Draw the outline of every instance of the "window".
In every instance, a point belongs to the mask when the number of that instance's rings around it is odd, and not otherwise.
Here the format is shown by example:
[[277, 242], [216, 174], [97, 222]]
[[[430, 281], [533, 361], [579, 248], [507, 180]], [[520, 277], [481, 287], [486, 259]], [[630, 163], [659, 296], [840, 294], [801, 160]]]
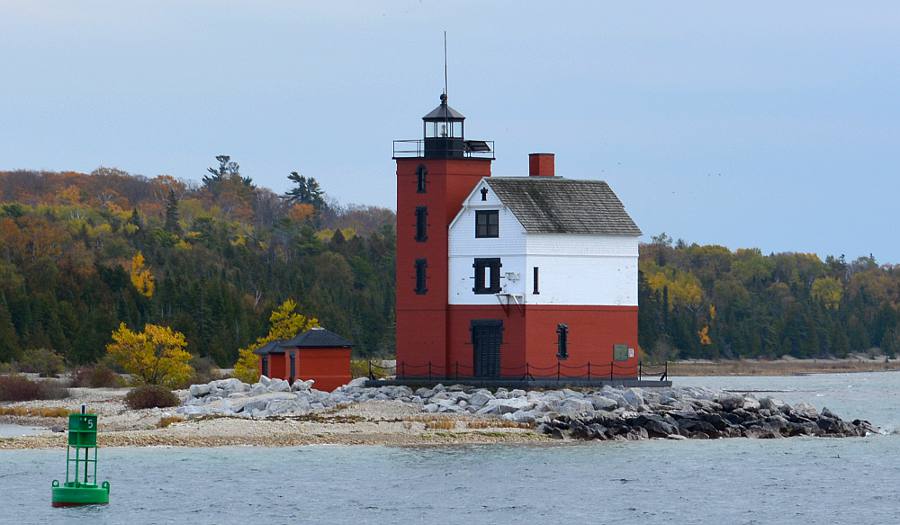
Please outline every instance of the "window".
[[415, 293], [422, 295], [427, 292], [426, 283], [427, 275], [426, 277], [427, 259], [417, 259], [415, 262], [416, 282]]
[[499, 210], [480, 210], [476, 212], [476, 227], [475, 238], [495, 238], [499, 237]]
[[533, 267], [533, 294], [538, 296], [539, 292], [539, 267]]
[[427, 168], [423, 165], [419, 165], [416, 170], [417, 180], [417, 193], [426, 193], [426, 186]]
[[263, 356], [261, 362], [262, 360], [261, 369], [262, 367], [261, 375], [266, 376], [268, 377], [269, 373], [269, 365], [268, 358], [267, 356]]
[[500, 269], [502, 265], [500, 258], [475, 258], [473, 266], [475, 273], [475, 285], [473, 289], [474, 293], [479, 294], [491, 294], [500, 292]]
[[563, 360], [568, 359], [568, 326], [562, 323], [557, 325], [557, 330], [556, 330], [558, 338], [557, 345], [558, 343], [558, 351], [557, 355], [558, 359]]
[[487, 201], [487, 198], [488, 190], [486, 187], [482, 187], [481, 191], [480, 189], [481, 197], [481, 201]]
[[423, 242], [427, 240], [427, 220], [428, 212], [427, 207], [421, 206], [416, 208], [415, 212], [416, 216], [416, 229], [415, 240], [419, 242]]

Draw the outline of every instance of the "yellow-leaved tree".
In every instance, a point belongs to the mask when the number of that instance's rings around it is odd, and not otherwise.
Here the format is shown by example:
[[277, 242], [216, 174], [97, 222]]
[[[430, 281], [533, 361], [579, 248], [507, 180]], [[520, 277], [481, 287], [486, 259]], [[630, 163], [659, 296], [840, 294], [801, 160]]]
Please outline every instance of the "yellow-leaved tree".
[[319, 326], [318, 320], [296, 312], [297, 303], [291, 299], [287, 299], [271, 313], [269, 320], [269, 330], [266, 336], [258, 338], [255, 342], [239, 350], [239, 357], [234, 369], [234, 377], [246, 383], [254, 383], [259, 379], [258, 356], [252, 351], [272, 341], [288, 339], [300, 333]]
[[135, 376], [144, 383], [165, 386], [169, 388], [176, 388], [191, 378], [194, 371], [189, 362], [192, 356], [186, 349], [187, 343], [183, 334], [165, 326], [147, 324], [142, 332], [135, 332], [128, 329], [125, 323], [121, 323], [118, 329], [112, 333], [113, 342], [106, 346], [108, 354], [129, 373]]
[[155, 284], [153, 276], [149, 268], [146, 267], [144, 257], [139, 250], [132, 259], [131, 264], [130, 278], [132, 283], [139, 293], [148, 298], [152, 298], [155, 288]]

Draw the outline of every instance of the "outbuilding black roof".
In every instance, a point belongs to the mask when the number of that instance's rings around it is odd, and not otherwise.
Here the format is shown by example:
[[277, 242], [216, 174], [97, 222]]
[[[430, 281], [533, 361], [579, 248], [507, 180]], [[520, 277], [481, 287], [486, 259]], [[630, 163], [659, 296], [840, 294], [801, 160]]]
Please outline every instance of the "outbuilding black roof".
[[253, 353], [258, 355], [277, 354], [285, 353], [283, 352], [285, 351], [278, 346], [284, 341], [277, 340], [269, 342], [262, 346], [254, 350]]
[[533, 176], [529, 177], [492, 177], [484, 179], [503, 204], [509, 208], [528, 233], [550, 233], [595, 234], [631, 236], [640, 236], [642, 232], [633, 221], [616, 195], [605, 181], [569, 179], [555, 176]]
[[353, 346], [352, 342], [326, 329], [317, 327], [302, 333], [288, 340], [280, 342], [279, 346], [282, 348], [348, 348]]

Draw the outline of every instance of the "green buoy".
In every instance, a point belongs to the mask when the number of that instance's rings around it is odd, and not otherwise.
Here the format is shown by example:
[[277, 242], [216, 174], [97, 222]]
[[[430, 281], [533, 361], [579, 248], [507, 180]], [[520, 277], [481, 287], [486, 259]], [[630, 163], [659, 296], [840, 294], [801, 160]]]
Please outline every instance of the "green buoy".
[[58, 480], [52, 481], [52, 506], [57, 507], [91, 505], [96, 504], [108, 504], [110, 485], [107, 480], [98, 486], [96, 481], [97, 467], [97, 414], [86, 414], [84, 404], [80, 414], [70, 414], [68, 422], [67, 462], [66, 467], [66, 481], [62, 486]]

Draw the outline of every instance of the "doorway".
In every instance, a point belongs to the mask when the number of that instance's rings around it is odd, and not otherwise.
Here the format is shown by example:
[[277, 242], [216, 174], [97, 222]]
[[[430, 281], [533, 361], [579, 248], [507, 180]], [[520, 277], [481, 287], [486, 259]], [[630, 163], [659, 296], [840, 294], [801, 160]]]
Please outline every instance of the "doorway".
[[503, 320], [472, 320], [471, 324], [473, 351], [474, 377], [495, 378], [500, 377], [500, 349], [502, 341], [503, 327]]

